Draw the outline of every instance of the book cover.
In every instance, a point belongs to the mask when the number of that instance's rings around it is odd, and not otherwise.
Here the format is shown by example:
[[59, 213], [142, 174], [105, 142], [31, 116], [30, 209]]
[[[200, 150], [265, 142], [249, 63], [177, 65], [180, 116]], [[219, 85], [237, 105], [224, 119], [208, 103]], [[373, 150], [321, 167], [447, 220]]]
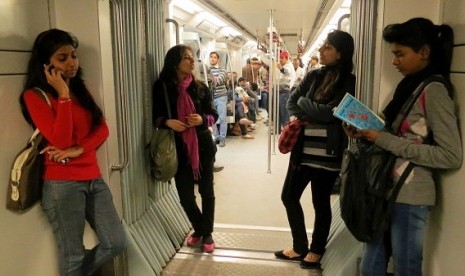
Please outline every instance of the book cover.
[[353, 96], [348, 93], [346, 93], [344, 97], [339, 104], [335, 109], [333, 113], [334, 116], [355, 127], [358, 129], [368, 129], [379, 130], [384, 128], [384, 121], [375, 113], [364, 104]]

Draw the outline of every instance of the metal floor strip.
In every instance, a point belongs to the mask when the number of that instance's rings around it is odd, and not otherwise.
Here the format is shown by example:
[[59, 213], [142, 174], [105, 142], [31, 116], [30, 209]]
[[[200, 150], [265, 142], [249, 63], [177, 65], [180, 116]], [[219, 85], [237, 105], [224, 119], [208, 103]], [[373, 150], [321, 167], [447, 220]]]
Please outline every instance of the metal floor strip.
[[321, 271], [300, 269], [298, 262], [276, 261], [266, 260], [248, 259], [228, 257], [222, 257], [206, 254], [200, 254], [194, 255], [178, 253], [169, 263], [167, 267], [163, 270], [162, 275], [166, 275], [213, 276], [225, 275], [229, 276], [238, 275], [244, 276], [265, 275], [282, 275], [290, 276], [294, 275], [321, 276]]
[[183, 246], [163, 270], [162, 275], [229, 275], [296, 275], [303, 275], [318, 276], [322, 275], [320, 270], [307, 270], [301, 269], [298, 261], [287, 261], [276, 259], [273, 252], [287, 248], [292, 245], [291, 233], [280, 230], [248, 229], [243, 227], [237, 228], [216, 227], [213, 236], [215, 241], [216, 249], [212, 254], [202, 253], [201, 245], [193, 247]]

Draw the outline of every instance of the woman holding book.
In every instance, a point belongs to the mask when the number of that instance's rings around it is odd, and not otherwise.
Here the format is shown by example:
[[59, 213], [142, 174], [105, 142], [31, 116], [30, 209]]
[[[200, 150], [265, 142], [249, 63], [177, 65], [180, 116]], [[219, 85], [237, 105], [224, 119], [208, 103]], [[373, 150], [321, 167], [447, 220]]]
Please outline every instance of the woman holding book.
[[[292, 120], [304, 120], [309, 122], [300, 136], [291, 154], [288, 170], [284, 184], [281, 197], [285, 207], [293, 238], [293, 244], [291, 248], [275, 252], [277, 258], [289, 260], [301, 260], [301, 267], [319, 269], [321, 258], [324, 254], [332, 218], [330, 202], [331, 191], [340, 169], [342, 153], [347, 141], [342, 129], [340, 120], [333, 116], [333, 111], [347, 92], [353, 95], [355, 90], [355, 76], [351, 73], [353, 67], [352, 58], [354, 50], [354, 42], [350, 34], [337, 30], [328, 34], [324, 44], [319, 48], [320, 62], [324, 67], [310, 72], [305, 76], [301, 83], [292, 93], [286, 105]], [[311, 245], [309, 246], [302, 207], [300, 201], [303, 192], [309, 183], [311, 184], [313, 206], [315, 210], [315, 219]]]
[[[386, 128], [380, 131], [372, 130], [357, 130], [348, 126], [344, 126], [347, 135], [354, 138], [367, 140], [392, 153], [398, 157], [394, 167], [392, 178], [395, 182], [410, 162], [414, 164], [413, 169], [401, 189], [394, 205], [390, 228], [386, 232], [384, 236], [377, 240], [367, 244], [362, 262], [362, 274], [366, 276], [386, 274], [387, 261], [392, 254], [396, 275], [422, 275], [423, 238], [431, 208], [436, 202], [434, 170], [458, 168], [462, 160], [462, 149], [449, 78], [452, 55], [453, 31], [448, 25], [434, 25], [430, 20], [423, 18], [414, 18], [403, 23], [388, 25], [383, 32], [384, 40], [390, 44], [394, 58], [392, 63], [404, 77], [397, 86], [392, 99], [383, 112], [386, 120]], [[399, 114], [402, 107], [416, 95], [419, 95], [407, 115]], [[398, 129], [397, 133], [391, 133], [387, 129]], [[432, 82], [432, 76], [437, 77]]]

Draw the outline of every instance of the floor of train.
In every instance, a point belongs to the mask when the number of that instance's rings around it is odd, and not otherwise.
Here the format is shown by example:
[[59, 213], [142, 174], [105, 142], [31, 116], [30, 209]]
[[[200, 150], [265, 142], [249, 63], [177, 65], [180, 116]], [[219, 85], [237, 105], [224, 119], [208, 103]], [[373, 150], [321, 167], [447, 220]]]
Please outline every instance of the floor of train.
[[[215, 174], [215, 193], [216, 197], [215, 228], [213, 235], [217, 249], [211, 254], [203, 253], [200, 246], [192, 248], [184, 245], [164, 269], [162, 275], [321, 275], [320, 271], [301, 269], [298, 262], [278, 260], [274, 257], [273, 252], [289, 247], [293, 244], [285, 211], [280, 198], [282, 186], [287, 169], [289, 154], [285, 155], [280, 153], [277, 149], [277, 136], [268, 137], [269, 128], [262, 121], [257, 121], [257, 129], [250, 133], [256, 139], [243, 139], [237, 136], [228, 136], [225, 147], [218, 147], [216, 159], [216, 165], [224, 166], [223, 170]], [[307, 229], [311, 233], [313, 226], [314, 215], [312, 206], [310, 189], [306, 189], [301, 200], [304, 210]], [[270, 159], [268, 153], [269, 142], [276, 150], [271, 151]]]

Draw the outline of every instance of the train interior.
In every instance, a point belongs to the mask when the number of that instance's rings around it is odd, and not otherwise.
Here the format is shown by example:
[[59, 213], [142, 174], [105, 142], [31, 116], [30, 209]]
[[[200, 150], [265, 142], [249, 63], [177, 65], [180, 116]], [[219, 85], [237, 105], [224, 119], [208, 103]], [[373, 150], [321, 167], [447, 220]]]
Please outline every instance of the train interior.
[[[211, 50], [220, 53], [220, 63], [229, 72], [238, 72], [239, 77], [247, 59], [256, 58], [265, 63], [276, 61], [280, 50], [288, 51], [292, 57], [300, 57], [306, 66], [330, 30], [339, 29], [350, 32], [355, 38], [356, 50], [354, 62], [357, 79], [357, 96], [374, 110], [381, 110], [401, 77], [392, 67], [390, 50], [382, 41], [380, 32], [385, 25], [421, 16], [429, 18], [437, 24], [444, 23], [451, 25], [455, 33], [454, 53], [451, 76], [454, 85], [460, 129], [465, 129], [462, 105], [465, 101], [465, 64], [465, 2], [460, 0], [321, 0], [315, 1], [234, 0], [0, 0], [0, 14], [4, 21], [0, 26], [0, 116], [4, 130], [0, 135], [2, 163], [0, 175], [5, 182], [10, 172], [11, 161], [32, 132], [22, 117], [18, 102], [25, 77], [32, 44], [37, 34], [49, 28], [68, 30], [80, 39], [79, 56], [86, 84], [103, 110], [110, 129], [110, 136], [97, 153], [101, 171], [113, 194], [113, 200], [129, 240], [127, 250], [102, 268], [96, 275], [123, 275], [138, 276], [163, 275], [360, 275], [359, 268], [363, 247], [347, 230], [340, 216], [338, 195], [332, 196], [333, 217], [327, 251], [322, 260], [322, 270], [302, 270], [296, 261], [277, 260], [272, 252], [293, 246], [285, 209], [280, 198], [290, 154], [281, 154], [277, 148], [278, 134], [272, 123], [277, 120], [277, 105], [259, 109], [260, 118], [250, 134], [254, 139], [242, 139], [238, 136], [228, 135], [225, 147], [218, 147], [215, 165], [225, 167], [215, 174], [216, 211], [214, 236], [216, 247], [214, 253], [203, 253], [200, 247], [187, 247], [185, 241], [192, 228], [180, 205], [174, 183], [153, 181], [149, 176], [147, 146], [152, 132], [151, 111], [151, 87], [161, 70], [166, 51], [175, 44], [183, 43], [192, 47], [196, 56], [195, 77], [206, 81], [206, 67]], [[0, 207], [1, 251], [0, 275], [44, 276], [58, 275], [57, 250], [51, 227], [40, 205], [36, 205], [25, 213], [15, 213]], [[464, 275], [465, 221], [458, 219], [465, 205], [463, 200], [465, 168], [440, 173], [437, 205], [433, 210], [425, 240], [424, 271], [427, 276]], [[301, 202], [304, 209], [307, 232], [311, 236], [314, 218], [310, 189], [306, 188]], [[89, 248], [99, 242], [87, 224], [84, 239], [85, 246]], [[228, 122], [234, 124], [234, 104], [231, 100], [228, 110]], [[7, 198], [6, 189], [0, 189], [0, 198]]]

